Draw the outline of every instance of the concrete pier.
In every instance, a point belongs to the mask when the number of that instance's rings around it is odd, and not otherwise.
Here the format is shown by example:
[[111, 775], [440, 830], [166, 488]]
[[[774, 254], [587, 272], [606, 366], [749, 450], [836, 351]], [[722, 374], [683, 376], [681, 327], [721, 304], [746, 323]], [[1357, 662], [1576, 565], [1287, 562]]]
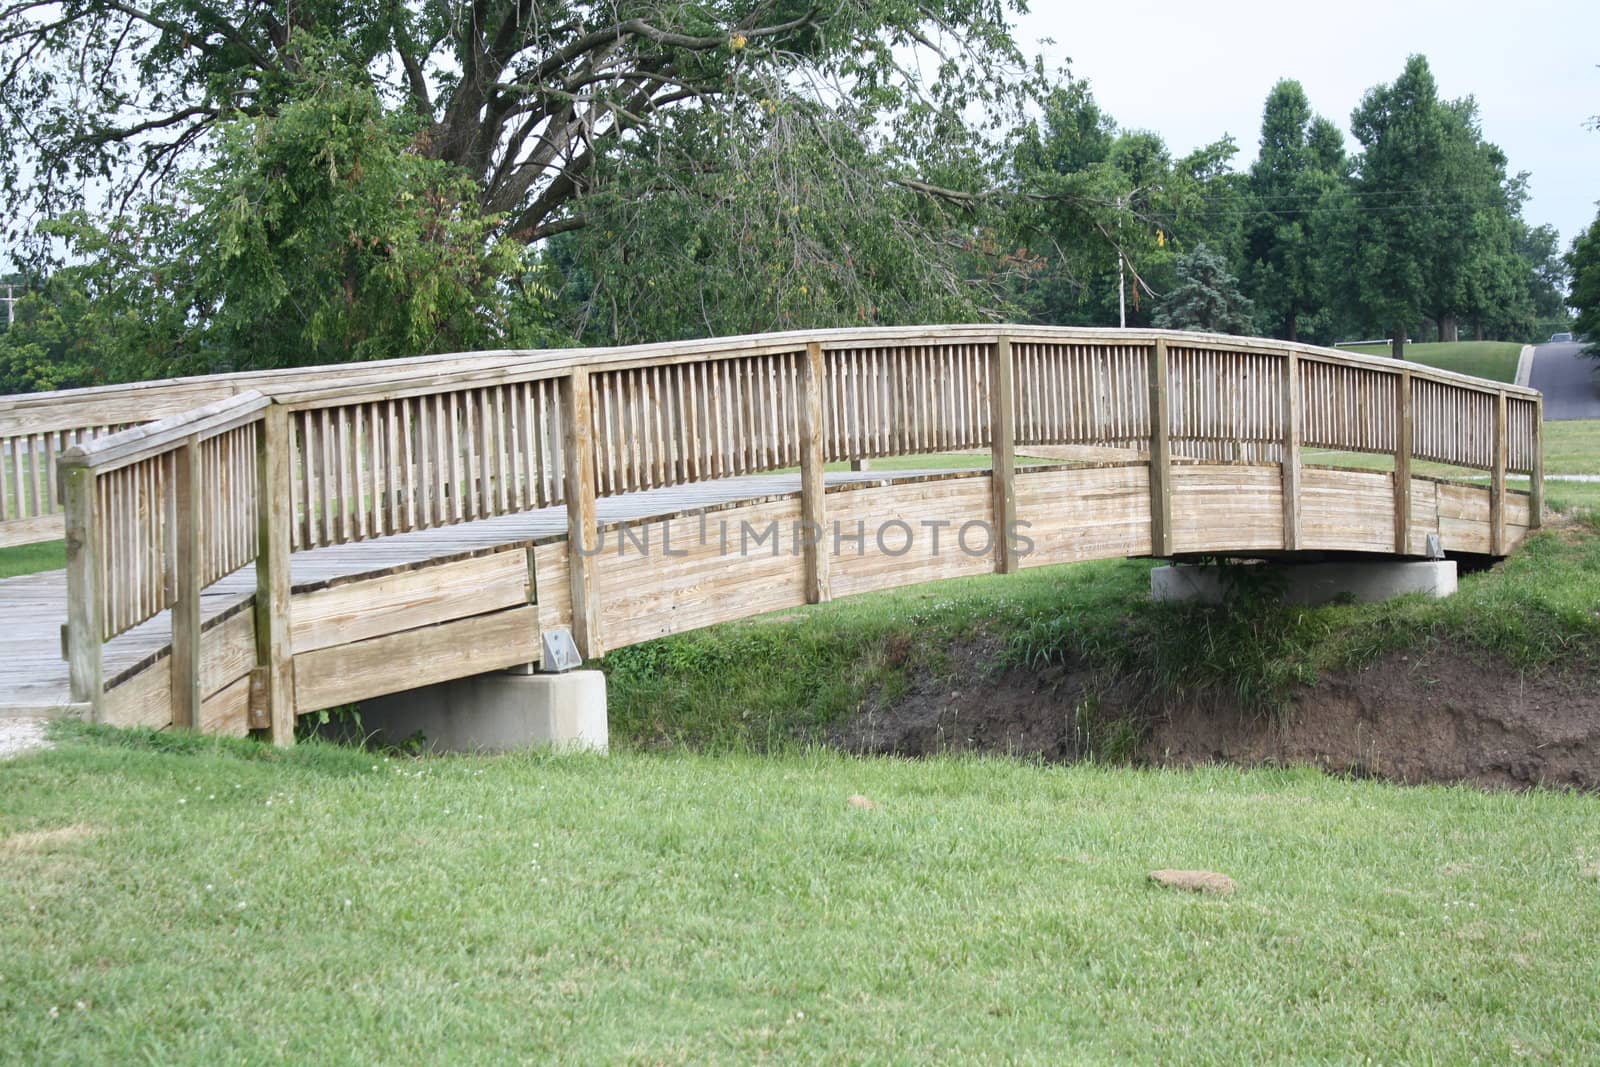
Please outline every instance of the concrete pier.
[[428, 752], [501, 752], [532, 748], [606, 752], [609, 744], [605, 677], [601, 671], [579, 670], [561, 674], [497, 673], [478, 675], [361, 702], [362, 730], [383, 743], [398, 744], [420, 734]]
[[[1436, 599], [1451, 595], [1457, 590], [1457, 568], [1454, 560], [1431, 560], [1423, 561], [1375, 561], [1298, 564], [1256, 563], [1243, 566], [1270, 568], [1284, 579], [1284, 598], [1287, 603], [1311, 605], [1347, 600], [1359, 602], [1377, 602], [1412, 593], [1423, 593]], [[1151, 573], [1151, 595], [1157, 601], [1221, 603], [1225, 590], [1219, 567], [1179, 564], [1155, 568]]]

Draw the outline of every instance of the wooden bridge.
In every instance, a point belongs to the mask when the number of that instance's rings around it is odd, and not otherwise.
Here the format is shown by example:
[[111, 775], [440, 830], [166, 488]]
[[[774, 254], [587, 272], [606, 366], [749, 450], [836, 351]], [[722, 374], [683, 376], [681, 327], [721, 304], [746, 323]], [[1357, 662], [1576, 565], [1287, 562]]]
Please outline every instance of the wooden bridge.
[[[540, 659], [541, 631], [567, 626], [585, 655], [760, 612], [926, 580], [1099, 558], [1353, 554], [1423, 558], [1434, 534], [1446, 554], [1504, 556], [1541, 520], [1541, 398], [1533, 391], [1415, 365], [1281, 342], [1170, 332], [981, 326], [786, 333], [628, 348], [486, 353], [230, 375], [0, 398], [0, 545], [66, 537], [68, 570], [0, 581], [0, 714], [78, 713], [109, 723], [265, 732], [288, 744], [297, 714]], [[858, 469], [884, 457], [920, 457], [909, 472]], [[1421, 462], [1461, 468], [1464, 481], [1416, 473]], [[979, 453], [980, 469], [950, 469], [956, 453]], [[1507, 475], [1529, 475], [1529, 491], [1507, 491]], [[1303, 463], [1302, 449], [1330, 450], [1318, 463]], [[1393, 457], [1376, 470], [1358, 454]]]

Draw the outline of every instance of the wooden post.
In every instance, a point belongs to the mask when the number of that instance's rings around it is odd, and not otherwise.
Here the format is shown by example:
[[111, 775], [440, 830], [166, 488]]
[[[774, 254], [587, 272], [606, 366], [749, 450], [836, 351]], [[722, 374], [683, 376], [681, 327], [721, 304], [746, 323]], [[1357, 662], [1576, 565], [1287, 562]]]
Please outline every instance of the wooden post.
[[173, 584], [171, 682], [171, 699], [174, 727], [196, 729], [200, 727], [203, 695], [200, 678], [201, 662], [201, 598], [203, 558], [201, 544], [203, 515], [202, 502], [207, 488], [202, 484], [200, 442], [192, 435], [175, 454], [171, 516]]
[[1016, 524], [1015, 461], [1015, 407], [1013, 399], [1013, 363], [1011, 338], [1001, 335], [995, 344], [991, 365], [989, 401], [992, 457], [992, 505], [996, 558], [995, 573], [1017, 573], [1020, 563], [1010, 539]]
[[808, 345], [802, 371], [802, 401], [799, 411], [799, 431], [801, 470], [801, 518], [804, 531], [805, 596], [808, 603], [823, 603], [831, 599], [830, 556], [827, 537], [822, 396], [824, 369], [821, 343], [811, 341]]
[[102, 714], [104, 697], [103, 674], [102, 605], [98, 535], [99, 516], [97, 509], [96, 473], [90, 468], [64, 465], [59, 468], [65, 517], [65, 540], [67, 567], [68, 618], [66, 643], [71, 697], [74, 702], [90, 704], [91, 720], [98, 721]]
[[1412, 374], [1410, 370], [1402, 370], [1396, 384], [1396, 433], [1394, 459], [1394, 509], [1395, 552], [1399, 555], [1410, 555], [1413, 422], [1412, 397]]
[[604, 655], [600, 600], [594, 554], [598, 551], [596, 507], [596, 474], [594, 460], [593, 403], [588, 368], [579, 368], [561, 379], [561, 399], [564, 417], [565, 500], [568, 519], [568, 554], [573, 637], [580, 654], [587, 660]]
[[1507, 397], [1504, 390], [1496, 392], [1493, 431], [1493, 462], [1491, 488], [1491, 554], [1497, 556], [1504, 555], [1506, 550], [1505, 527], [1505, 502], [1507, 455]]
[[1151, 439], [1149, 473], [1149, 484], [1151, 500], [1151, 556], [1168, 557], [1173, 551], [1170, 471], [1171, 467], [1167, 343], [1163, 337], [1155, 341], [1149, 364], [1149, 410], [1151, 422]]
[[278, 746], [293, 745], [296, 716], [294, 669], [290, 632], [292, 531], [293, 527], [291, 472], [292, 443], [287, 409], [275, 403], [265, 409], [257, 438], [257, 512], [258, 550], [255, 564], [257, 583], [254, 605], [258, 676], [269, 737]]
[[1529, 505], [1529, 523], [1530, 529], [1542, 528], [1542, 516], [1544, 496], [1543, 429], [1543, 396], [1535, 397], [1532, 427], [1532, 444]]
[[1283, 378], [1282, 408], [1284, 421], [1283, 430], [1283, 451], [1281, 468], [1283, 547], [1284, 551], [1298, 551], [1300, 536], [1300, 502], [1301, 432], [1299, 373], [1298, 354], [1291, 351], [1285, 353], [1285, 370]]

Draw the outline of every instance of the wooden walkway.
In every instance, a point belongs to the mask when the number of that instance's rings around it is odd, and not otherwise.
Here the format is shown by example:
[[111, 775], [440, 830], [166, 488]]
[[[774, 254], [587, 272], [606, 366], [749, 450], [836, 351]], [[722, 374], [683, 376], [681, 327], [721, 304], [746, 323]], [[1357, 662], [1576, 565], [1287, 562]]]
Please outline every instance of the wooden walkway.
[[[919, 582], [1093, 559], [1214, 555], [1504, 556], [1541, 523], [1543, 401], [1536, 391], [1412, 364], [1272, 340], [1171, 332], [974, 324], [800, 332], [601, 349], [463, 354], [349, 366], [215, 376], [0, 399], [0, 545], [66, 537], [67, 571], [0, 582], [0, 715], [62, 707], [108, 723], [266, 734], [291, 744], [296, 715], [538, 660], [543, 632], [565, 627], [584, 656], [763, 612]], [[918, 466], [975, 451], [986, 468], [826, 475], [828, 467], [897, 457]], [[1387, 469], [1340, 469], [1306, 461], [1312, 450], [1388, 457]], [[1017, 455], [1073, 449], [1074, 465], [1030, 468]], [[1416, 476], [1413, 463], [1439, 464], [1485, 484]], [[1510, 490], [1507, 478], [1527, 475], [1529, 492]]]
[[[71, 702], [67, 661], [62, 657], [61, 628], [67, 609], [66, 572], [59, 570], [0, 580], [0, 718], [84, 710]], [[470, 556], [476, 553], [566, 536], [568, 519], [564, 505], [517, 514], [295, 553], [292, 557], [293, 590], [302, 593], [344, 579]], [[799, 493], [799, 474], [743, 477], [657, 489], [600, 499], [596, 506], [600, 523], [620, 523], [655, 517], [691, 514], [697, 509]], [[106, 677], [112, 684], [149, 664], [171, 645], [171, 611], [164, 611], [105, 644]], [[246, 604], [256, 591], [256, 574], [251, 563], [206, 588], [202, 594], [203, 616], [209, 624]], [[886, 485], [939, 472], [932, 470], [827, 474], [828, 485]]]

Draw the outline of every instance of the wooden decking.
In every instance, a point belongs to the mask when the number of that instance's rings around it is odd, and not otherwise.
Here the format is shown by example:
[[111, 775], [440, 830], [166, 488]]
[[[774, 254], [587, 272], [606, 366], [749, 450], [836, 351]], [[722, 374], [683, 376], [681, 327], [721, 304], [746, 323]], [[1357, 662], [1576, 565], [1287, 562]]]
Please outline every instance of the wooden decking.
[[[0, 580], [0, 717], [49, 714], [84, 710], [71, 702], [67, 664], [62, 655], [60, 630], [67, 613], [66, 571], [48, 572]], [[300, 593], [345, 579], [444, 562], [486, 551], [564, 536], [568, 525], [564, 505], [451, 526], [295, 553], [292, 558], [293, 588]], [[800, 478], [796, 473], [745, 477], [657, 489], [601, 499], [596, 505], [600, 523], [617, 523], [799, 492]], [[171, 638], [171, 612], [164, 611], [106, 644], [106, 678], [113, 684], [150, 663], [168, 648]], [[202, 595], [202, 613], [209, 624], [246, 604], [256, 591], [255, 567], [249, 564], [208, 587]], [[925, 476], [933, 471], [905, 471], [888, 473], [829, 473], [829, 485], [879, 484]]]

